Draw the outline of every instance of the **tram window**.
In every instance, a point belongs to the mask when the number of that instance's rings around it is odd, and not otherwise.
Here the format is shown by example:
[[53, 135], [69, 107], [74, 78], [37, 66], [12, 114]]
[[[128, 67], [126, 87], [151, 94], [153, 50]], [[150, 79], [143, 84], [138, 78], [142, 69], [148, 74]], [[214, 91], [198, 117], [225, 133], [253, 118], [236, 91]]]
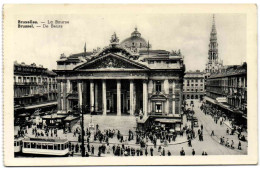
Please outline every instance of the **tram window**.
[[58, 150], [60, 150], [60, 144], [58, 144]]
[[64, 144], [61, 144], [61, 150], [64, 150]]
[[14, 142], [14, 146], [17, 146], [16, 141]]
[[41, 143], [37, 143], [37, 149], [41, 149]]
[[65, 142], [65, 150], [67, 148], [67, 144]]
[[54, 150], [58, 150], [58, 145], [56, 144], [54, 144]]
[[24, 142], [24, 148], [29, 148], [29, 143], [28, 142]]
[[20, 141], [18, 141], [17, 144], [17, 146], [20, 146]]
[[47, 145], [46, 144], [42, 144], [42, 149], [47, 149]]
[[36, 143], [31, 143], [31, 148], [36, 148]]
[[53, 144], [48, 144], [48, 149], [53, 149]]

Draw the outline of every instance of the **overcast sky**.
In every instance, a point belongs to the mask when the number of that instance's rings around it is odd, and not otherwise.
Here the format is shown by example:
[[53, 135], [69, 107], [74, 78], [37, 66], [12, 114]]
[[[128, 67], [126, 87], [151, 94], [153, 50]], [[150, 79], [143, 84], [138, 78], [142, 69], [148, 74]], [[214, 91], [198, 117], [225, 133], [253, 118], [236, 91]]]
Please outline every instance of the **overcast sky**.
[[[85, 41], [87, 45], [87, 51], [92, 51], [94, 48], [108, 46], [111, 35], [116, 32], [121, 41], [130, 36], [136, 26], [144, 39], [148, 40], [152, 45], [152, 49], [157, 49], [174, 50], [181, 49], [182, 54], [185, 56], [184, 62], [186, 66], [186, 70], [204, 70], [208, 55], [208, 47], [212, 22], [212, 14], [153, 14], [149, 13], [139, 15], [132, 12], [121, 14], [105, 14], [81, 15], [33, 16], [17, 16], [18, 19], [24, 20], [29, 19], [41, 21], [54, 20], [68, 20], [71, 24], [64, 25], [62, 29], [45, 29], [41, 28], [33, 29], [16, 29], [14, 33], [15, 37], [14, 42], [15, 48], [13, 52], [14, 60], [28, 64], [35, 63], [38, 65], [41, 64], [45, 67], [52, 69], [56, 69], [56, 62], [59, 58], [62, 52], [67, 56], [71, 54], [83, 52]], [[240, 64], [246, 60], [246, 15], [240, 14], [216, 14], [215, 16], [219, 49], [219, 56], [223, 61], [225, 65]]]

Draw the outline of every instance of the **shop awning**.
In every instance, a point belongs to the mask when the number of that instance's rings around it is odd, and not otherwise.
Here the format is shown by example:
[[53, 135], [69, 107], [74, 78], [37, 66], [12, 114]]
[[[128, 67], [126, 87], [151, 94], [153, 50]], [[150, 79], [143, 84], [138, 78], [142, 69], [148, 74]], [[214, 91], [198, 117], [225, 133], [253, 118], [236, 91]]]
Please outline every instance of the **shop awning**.
[[56, 105], [57, 105], [57, 102], [52, 102], [48, 103], [40, 104], [37, 105], [25, 106], [25, 109], [31, 109], [45, 107]]
[[216, 100], [208, 97], [206, 95], [204, 98], [205, 100], [210, 102], [214, 104], [216, 104]]
[[181, 120], [179, 119], [155, 119], [155, 121], [162, 123], [181, 123]]

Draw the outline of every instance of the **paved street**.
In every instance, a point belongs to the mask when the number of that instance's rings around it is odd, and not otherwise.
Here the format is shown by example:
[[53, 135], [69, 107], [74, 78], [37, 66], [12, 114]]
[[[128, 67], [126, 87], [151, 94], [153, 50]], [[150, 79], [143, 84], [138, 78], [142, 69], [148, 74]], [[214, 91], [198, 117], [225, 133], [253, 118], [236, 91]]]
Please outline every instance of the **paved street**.
[[[169, 143], [166, 147], [158, 140], [156, 149], [150, 141], [147, 142], [149, 154], [150, 156], [150, 148], [153, 147], [154, 149], [154, 155], [160, 155], [160, 152], [158, 152], [158, 146], [161, 145], [165, 150], [167, 155], [168, 149], [172, 155], [180, 155], [180, 151], [183, 147], [186, 155], [192, 155], [192, 149], [194, 149], [197, 155], [201, 155], [203, 151], [206, 151], [208, 155], [242, 155], [247, 153], [247, 142], [241, 142], [242, 146], [242, 150], [237, 150], [238, 140], [237, 135], [227, 135], [226, 132], [227, 126], [225, 124], [221, 125], [215, 123], [210, 115], [205, 115], [199, 108], [201, 104], [197, 101], [194, 101], [194, 107], [193, 109], [195, 112], [194, 116], [198, 118], [199, 127], [194, 128], [196, 137], [192, 142], [192, 147], [188, 147], [186, 134], [182, 137], [178, 135], [176, 141]], [[106, 148], [111, 150], [113, 145], [117, 146], [123, 144], [135, 148], [135, 149], [140, 148], [140, 145], [135, 144], [135, 140], [127, 141], [129, 129], [135, 132], [136, 122], [136, 117], [132, 116], [96, 116], [84, 115], [84, 126], [88, 127], [91, 121], [94, 125], [98, 124], [101, 131], [109, 129], [115, 129], [117, 134], [118, 129], [123, 134], [124, 138], [123, 143], [120, 143], [116, 137], [116, 136], [109, 140], [110, 145]], [[78, 144], [78, 134], [75, 138], [72, 133], [63, 134], [63, 130], [58, 130], [58, 138], [66, 138], [74, 144]], [[235, 149], [232, 149], [220, 144], [218, 139], [223, 136], [231, 141], [233, 139]], [[95, 146], [95, 152], [94, 156], [96, 156], [98, 151], [98, 147], [101, 145], [98, 141], [94, 141], [93, 133], [90, 139], [90, 146]], [[204, 141], [199, 141], [197, 134], [201, 124], [203, 125], [203, 137]], [[190, 122], [186, 120], [186, 116], [183, 116], [183, 126], [190, 126]], [[32, 130], [30, 127], [26, 136], [30, 137], [34, 137], [32, 134]], [[81, 126], [77, 122], [72, 129], [73, 131]], [[212, 129], [214, 130], [215, 136], [211, 136]], [[110, 156], [113, 154], [102, 154], [102, 156]], [[78, 152], [75, 156], [81, 156]]]
[[[228, 128], [225, 124], [221, 125], [218, 123], [217, 125], [213, 120], [213, 118], [209, 115], [205, 115], [199, 108], [201, 104], [197, 101], [194, 101], [194, 108], [195, 114], [194, 116], [198, 118], [199, 125], [199, 127], [202, 123], [204, 127], [204, 141], [202, 142], [198, 141], [198, 139], [193, 140], [194, 149], [198, 150], [202, 150], [204, 149], [208, 154], [221, 155], [225, 154], [226, 155], [236, 155], [247, 154], [247, 142], [243, 142], [241, 141], [242, 150], [238, 150], [237, 148], [238, 142], [238, 138], [236, 134], [234, 135], [227, 135], [226, 133], [226, 129]], [[221, 136], [224, 136], [225, 138], [229, 138], [230, 142], [232, 139], [234, 142], [235, 149], [228, 148], [220, 144], [219, 145], [219, 141]], [[214, 130], [215, 136], [210, 136], [210, 135], [213, 129]], [[195, 129], [197, 131], [198, 129], [199, 128]]]

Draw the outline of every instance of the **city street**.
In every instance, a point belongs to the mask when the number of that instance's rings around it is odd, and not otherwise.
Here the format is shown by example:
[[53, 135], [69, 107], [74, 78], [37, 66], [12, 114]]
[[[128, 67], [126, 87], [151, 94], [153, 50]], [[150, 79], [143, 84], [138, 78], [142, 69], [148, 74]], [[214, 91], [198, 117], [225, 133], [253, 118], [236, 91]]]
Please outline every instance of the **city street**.
[[[238, 142], [238, 138], [236, 134], [234, 135], [227, 135], [225, 130], [229, 127], [224, 124], [220, 125], [220, 123], [216, 124], [213, 119], [210, 115], [205, 115], [200, 109], [201, 103], [198, 102], [200, 101], [194, 101], [194, 110], [195, 114], [194, 116], [198, 118], [199, 126], [202, 124], [204, 128], [204, 141], [202, 142], [198, 141], [198, 139], [193, 140], [194, 149], [201, 150], [205, 150], [208, 154], [221, 155], [223, 154], [228, 155], [239, 155], [243, 154], [246, 155], [247, 151], [247, 142], [243, 142], [241, 141], [242, 150], [238, 150], [237, 148]], [[233, 140], [235, 149], [232, 149], [224, 146], [219, 143], [221, 135], [222, 136], [226, 137], [224, 138], [229, 138], [229, 141]], [[210, 136], [212, 131], [213, 129], [214, 131], [215, 136]], [[188, 102], [188, 105], [190, 105], [190, 102]], [[198, 127], [197, 129], [194, 130], [198, 130]]]
[[[180, 155], [180, 151], [183, 147], [186, 155], [192, 155], [192, 149], [196, 150], [195, 151], [195, 155], [202, 155], [202, 151], [207, 152], [208, 155], [241, 155], [246, 154], [247, 150], [247, 142], [241, 142], [242, 150], [237, 150], [238, 140], [237, 135], [227, 135], [226, 132], [227, 126], [224, 124], [220, 125], [215, 123], [210, 115], [205, 115], [200, 109], [201, 103], [198, 101], [194, 101], [194, 106], [193, 110], [195, 111], [194, 117], [197, 117], [199, 126], [200, 127], [194, 128], [195, 132], [195, 138], [192, 142], [192, 147], [188, 147], [187, 138], [185, 132], [183, 137], [178, 135], [175, 142], [173, 141], [166, 146], [162, 143], [157, 140], [157, 146], [155, 149], [150, 140], [146, 143], [148, 145], [149, 157], [150, 153], [150, 148], [153, 147], [154, 149], [154, 156], [161, 154], [158, 151], [158, 146], [160, 145], [164, 148], [166, 153], [170, 151], [172, 155]], [[126, 146], [130, 146], [131, 148], [140, 149], [140, 145], [135, 143], [136, 139], [129, 141], [127, 139], [129, 130], [135, 131], [136, 125], [136, 117], [132, 116], [96, 116], [84, 115], [85, 123], [84, 121], [85, 130], [92, 122], [95, 127], [98, 123], [100, 131], [111, 129], [111, 130], [115, 129], [116, 133], [119, 129], [125, 140], [121, 143], [115, 136], [109, 140], [109, 146], [107, 146], [107, 149], [111, 149], [114, 144], [115, 146], [124, 144]], [[73, 132], [64, 134], [62, 130], [58, 130], [58, 137], [55, 137], [60, 139], [67, 138], [74, 145], [78, 144], [78, 134], [75, 136], [73, 136]], [[224, 137], [234, 141], [235, 150], [220, 144], [219, 139], [222, 135]], [[94, 141], [94, 134], [92, 134], [90, 138], [90, 146], [94, 145], [95, 151], [94, 156], [97, 156], [98, 148], [100, 145], [104, 145], [104, 143], [99, 143], [99, 140]], [[199, 130], [203, 124], [203, 137], [204, 141], [199, 141], [197, 134]], [[191, 122], [186, 120], [186, 116], [184, 114], [183, 119], [183, 126], [191, 126]], [[79, 122], [73, 126], [72, 131], [76, 131], [76, 128], [80, 129]], [[26, 136], [31, 137], [35, 137], [31, 134], [32, 132], [31, 127], [26, 135]], [[103, 154], [100, 156], [111, 156], [114, 154], [110, 153], [111, 154]], [[81, 156], [80, 152], [73, 155], [76, 156]], [[216, 135], [211, 136], [212, 129]], [[188, 101], [188, 108], [192, 109]], [[94, 133], [94, 131], [91, 132]]]

